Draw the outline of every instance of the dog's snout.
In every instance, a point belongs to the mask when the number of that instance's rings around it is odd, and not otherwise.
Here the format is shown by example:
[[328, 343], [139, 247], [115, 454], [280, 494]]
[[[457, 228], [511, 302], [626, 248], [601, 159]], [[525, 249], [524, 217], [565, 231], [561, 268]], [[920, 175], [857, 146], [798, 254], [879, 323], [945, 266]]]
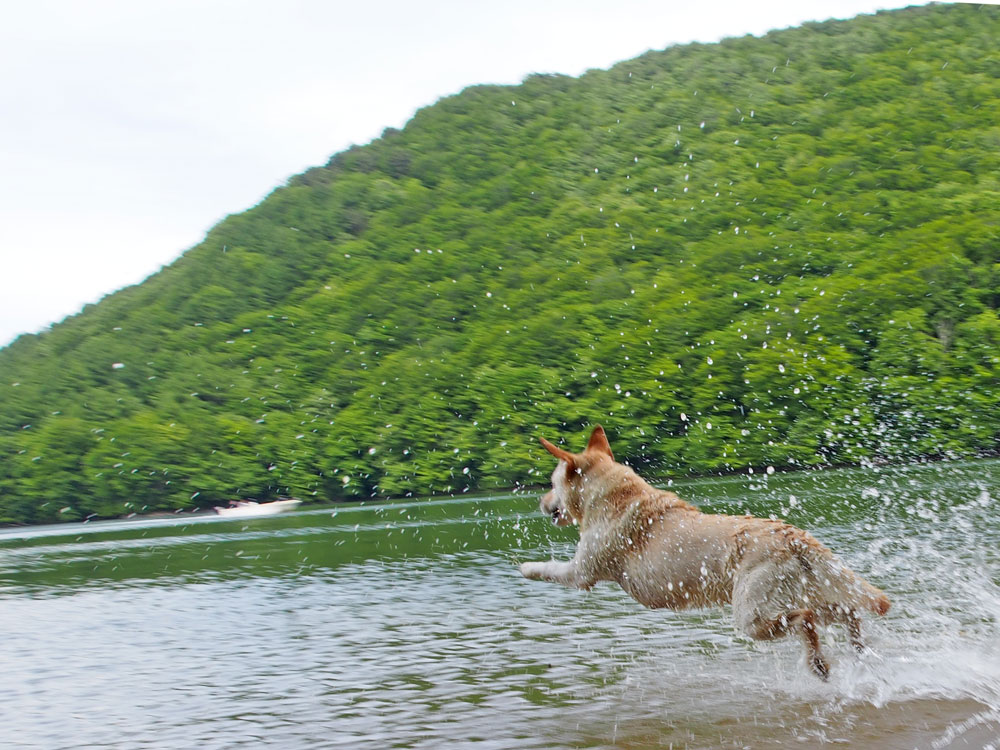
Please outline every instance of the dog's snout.
[[540, 509], [543, 514], [549, 516], [554, 524], [561, 526], [571, 523], [571, 517], [564, 507], [554, 491], [550, 491], [541, 497], [540, 502]]

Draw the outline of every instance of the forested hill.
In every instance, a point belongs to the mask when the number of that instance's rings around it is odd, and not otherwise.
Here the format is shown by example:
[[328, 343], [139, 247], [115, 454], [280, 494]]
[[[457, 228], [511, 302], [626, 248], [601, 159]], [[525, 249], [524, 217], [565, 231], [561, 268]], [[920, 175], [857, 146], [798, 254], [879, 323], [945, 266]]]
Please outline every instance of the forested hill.
[[1000, 7], [953, 5], [910, 9], [703, 45], [677, 46], [575, 78], [534, 75], [518, 86], [476, 86], [418, 112], [407, 126], [296, 177], [254, 208], [220, 222], [199, 245], [142, 284], [116, 293], [39, 335], [23, 336], [0, 353], [0, 519], [33, 522], [213, 505], [237, 497], [292, 495], [312, 500], [467, 491], [545, 481], [552, 462], [536, 443], [540, 434], [581, 448], [587, 424], [604, 423], [618, 454], [651, 476], [976, 454], [998, 446], [1000, 346]]

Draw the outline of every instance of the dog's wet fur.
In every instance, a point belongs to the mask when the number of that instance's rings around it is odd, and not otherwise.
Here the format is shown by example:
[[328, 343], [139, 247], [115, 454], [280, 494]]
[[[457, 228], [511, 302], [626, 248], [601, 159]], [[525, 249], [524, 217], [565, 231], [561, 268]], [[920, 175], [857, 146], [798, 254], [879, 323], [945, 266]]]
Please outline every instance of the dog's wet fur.
[[686, 609], [731, 603], [736, 628], [754, 640], [771, 640], [795, 633], [802, 640], [810, 668], [820, 679], [828, 678], [829, 666], [821, 651], [816, 627], [837, 622], [846, 626], [853, 646], [863, 652], [859, 613], [863, 610], [884, 616], [891, 604], [886, 595], [851, 571], [809, 533], [784, 522], [753, 517], [705, 514], [670, 492], [651, 487], [630, 468], [615, 461], [604, 429], [596, 426], [583, 453], [571, 453], [542, 438], [542, 445], [560, 461], [552, 475], [552, 489], [541, 498], [541, 510], [559, 525], [577, 524], [581, 535], [572, 561], [524, 562], [519, 569], [527, 579], [551, 581], [586, 590], [599, 581], [615, 581], [638, 602], [650, 608]]

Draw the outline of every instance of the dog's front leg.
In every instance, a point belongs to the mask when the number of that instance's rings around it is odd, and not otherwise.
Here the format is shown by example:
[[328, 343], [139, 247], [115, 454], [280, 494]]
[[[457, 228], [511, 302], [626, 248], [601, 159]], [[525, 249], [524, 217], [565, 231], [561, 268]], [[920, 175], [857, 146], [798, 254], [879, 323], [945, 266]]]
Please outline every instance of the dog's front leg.
[[569, 587], [588, 590], [593, 586], [594, 581], [583, 575], [576, 561], [562, 562], [553, 560], [546, 562], [525, 562], [520, 565], [520, 572], [526, 578], [533, 580], [542, 580], [559, 583]]

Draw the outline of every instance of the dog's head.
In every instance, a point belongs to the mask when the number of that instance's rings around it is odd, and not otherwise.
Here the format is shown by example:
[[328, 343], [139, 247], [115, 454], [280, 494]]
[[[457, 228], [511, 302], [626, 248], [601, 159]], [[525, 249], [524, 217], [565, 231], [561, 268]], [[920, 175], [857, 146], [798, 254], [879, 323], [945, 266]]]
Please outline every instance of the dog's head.
[[594, 429], [583, 453], [575, 454], [558, 447], [544, 438], [540, 439], [542, 446], [560, 461], [552, 475], [552, 489], [542, 497], [540, 503], [541, 511], [550, 517], [556, 525], [563, 526], [571, 523], [578, 524], [583, 520], [583, 486], [586, 481], [586, 472], [598, 463], [607, 460], [614, 461], [605, 430], [598, 424]]

